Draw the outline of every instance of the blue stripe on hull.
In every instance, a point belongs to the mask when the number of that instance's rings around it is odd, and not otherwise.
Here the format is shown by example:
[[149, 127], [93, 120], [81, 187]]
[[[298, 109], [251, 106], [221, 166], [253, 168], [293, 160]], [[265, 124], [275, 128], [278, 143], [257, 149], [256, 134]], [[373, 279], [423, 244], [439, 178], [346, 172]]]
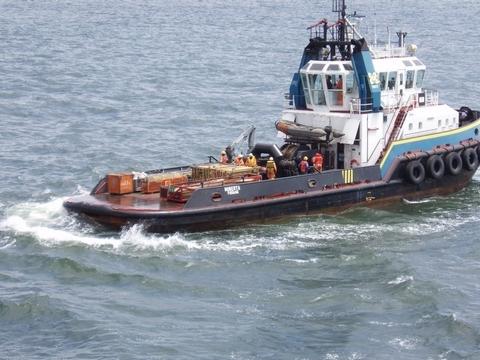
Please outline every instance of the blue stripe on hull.
[[386, 155], [383, 159], [380, 166], [382, 178], [387, 173], [395, 158], [409, 151], [414, 151], [421, 150], [428, 151], [439, 145], [449, 144], [454, 145], [462, 141], [470, 139], [480, 140], [480, 119], [466, 126], [452, 130], [411, 138], [401, 140], [393, 142], [389, 148]]

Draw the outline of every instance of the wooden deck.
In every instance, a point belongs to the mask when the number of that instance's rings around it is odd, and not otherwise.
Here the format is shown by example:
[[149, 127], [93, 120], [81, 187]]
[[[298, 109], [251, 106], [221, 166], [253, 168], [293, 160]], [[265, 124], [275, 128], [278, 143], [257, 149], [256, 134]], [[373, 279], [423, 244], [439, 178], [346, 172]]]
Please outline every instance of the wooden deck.
[[172, 202], [161, 198], [159, 193], [146, 194], [138, 192], [134, 193], [120, 195], [104, 194], [98, 194], [94, 196], [95, 200], [100, 203], [106, 204], [113, 209], [117, 209], [141, 211], [171, 211], [184, 209], [184, 204]]

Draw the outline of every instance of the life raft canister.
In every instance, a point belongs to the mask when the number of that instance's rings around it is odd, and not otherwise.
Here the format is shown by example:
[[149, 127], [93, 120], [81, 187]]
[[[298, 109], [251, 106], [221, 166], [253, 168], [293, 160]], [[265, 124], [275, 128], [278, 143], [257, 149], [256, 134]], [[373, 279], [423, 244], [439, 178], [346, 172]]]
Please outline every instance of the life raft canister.
[[472, 148], [468, 148], [463, 151], [462, 156], [463, 160], [463, 164], [466, 169], [472, 171], [477, 169], [479, 164], [478, 156], [476, 151]]
[[445, 165], [440, 155], [432, 155], [427, 159], [426, 168], [429, 175], [430, 176], [435, 179], [439, 179], [443, 177], [445, 172]]
[[420, 161], [416, 160], [418, 161], [412, 161], [407, 164], [406, 169], [406, 173], [408, 180], [414, 184], [419, 184], [424, 181], [425, 177], [425, 169], [423, 165]]
[[463, 164], [461, 156], [456, 152], [451, 152], [445, 156], [445, 166], [448, 172], [449, 173], [453, 175], [458, 175], [461, 171]]

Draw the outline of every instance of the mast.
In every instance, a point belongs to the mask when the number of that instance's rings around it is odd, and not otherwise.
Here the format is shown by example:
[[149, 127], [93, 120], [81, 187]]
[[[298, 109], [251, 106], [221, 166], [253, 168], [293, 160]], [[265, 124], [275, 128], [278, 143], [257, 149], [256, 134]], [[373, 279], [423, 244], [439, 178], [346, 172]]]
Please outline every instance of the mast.
[[338, 29], [337, 40], [343, 43], [346, 39], [346, 28], [347, 24], [346, 19], [346, 9], [345, 0], [332, 0], [332, 11], [338, 13]]

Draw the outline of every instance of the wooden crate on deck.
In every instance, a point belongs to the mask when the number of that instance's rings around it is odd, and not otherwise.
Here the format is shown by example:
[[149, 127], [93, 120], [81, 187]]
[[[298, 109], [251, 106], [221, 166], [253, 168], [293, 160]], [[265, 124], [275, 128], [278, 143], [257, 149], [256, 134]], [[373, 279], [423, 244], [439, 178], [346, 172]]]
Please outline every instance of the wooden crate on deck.
[[134, 190], [133, 174], [129, 172], [123, 172], [121, 173], [111, 173], [107, 175], [107, 180], [108, 192], [111, 194], [123, 194], [132, 193]]
[[172, 185], [176, 185], [186, 183], [188, 179], [187, 175], [183, 172], [168, 172], [164, 173], [154, 174], [147, 176], [143, 183], [142, 190], [143, 193], [153, 193], [160, 192], [161, 187]]
[[203, 181], [220, 178], [232, 178], [241, 177], [245, 175], [252, 174], [256, 174], [259, 172], [259, 168], [257, 167], [240, 166], [232, 164], [203, 164], [192, 167], [192, 181]]

